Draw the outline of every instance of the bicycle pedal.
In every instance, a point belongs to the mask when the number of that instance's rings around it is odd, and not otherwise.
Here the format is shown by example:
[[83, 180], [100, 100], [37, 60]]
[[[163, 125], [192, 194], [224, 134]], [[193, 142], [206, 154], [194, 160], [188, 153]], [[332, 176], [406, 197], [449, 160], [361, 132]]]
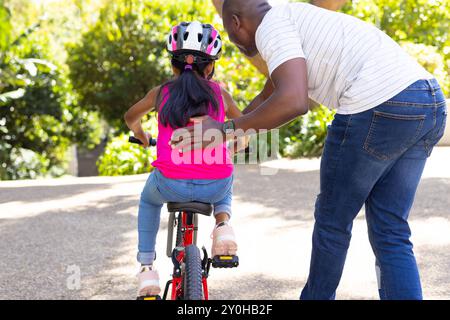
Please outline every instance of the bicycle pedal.
[[148, 296], [141, 296], [137, 297], [136, 301], [137, 300], [162, 300], [160, 296], [158, 295], [152, 295]]
[[217, 255], [212, 258], [212, 266], [215, 268], [233, 268], [238, 266], [239, 264], [239, 260], [238, 256], [232, 255]]

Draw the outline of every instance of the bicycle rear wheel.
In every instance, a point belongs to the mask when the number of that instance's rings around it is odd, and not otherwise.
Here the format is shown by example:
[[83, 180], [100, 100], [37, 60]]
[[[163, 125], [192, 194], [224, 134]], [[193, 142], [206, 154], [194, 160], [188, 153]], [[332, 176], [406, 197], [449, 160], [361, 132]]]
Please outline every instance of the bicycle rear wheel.
[[202, 279], [202, 273], [201, 258], [199, 249], [195, 245], [191, 245], [185, 248], [185, 264], [184, 287], [184, 300], [203, 300]]

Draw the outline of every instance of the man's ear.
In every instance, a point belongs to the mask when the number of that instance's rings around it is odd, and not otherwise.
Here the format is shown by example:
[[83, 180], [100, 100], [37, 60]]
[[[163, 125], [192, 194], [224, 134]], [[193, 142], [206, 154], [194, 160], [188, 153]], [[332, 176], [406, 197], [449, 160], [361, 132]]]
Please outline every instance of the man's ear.
[[239, 16], [238, 16], [234, 14], [232, 16], [232, 24], [235, 29], [235, 30], [239, 30], [241, 27], [241, 22]]

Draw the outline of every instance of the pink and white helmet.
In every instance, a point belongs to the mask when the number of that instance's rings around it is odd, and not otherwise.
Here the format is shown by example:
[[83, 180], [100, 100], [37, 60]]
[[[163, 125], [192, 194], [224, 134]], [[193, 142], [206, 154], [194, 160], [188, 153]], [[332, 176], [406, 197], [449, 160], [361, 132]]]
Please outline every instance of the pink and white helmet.
[[210, 60], [216, 60], [221, 56], [222, 42], [221, 37], [218, 31], [210, 24], [203, 24], [197, 21], [191, 22], [182, 22], [172, 28], [167, 40], [167, 49], [171, 54], [176, 55], [187, 53], [190, 53], [201, 56]]

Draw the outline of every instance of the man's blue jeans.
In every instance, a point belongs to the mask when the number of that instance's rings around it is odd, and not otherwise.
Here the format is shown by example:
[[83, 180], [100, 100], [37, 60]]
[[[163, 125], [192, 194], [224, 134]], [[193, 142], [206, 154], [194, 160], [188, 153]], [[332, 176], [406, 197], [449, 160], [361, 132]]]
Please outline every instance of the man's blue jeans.
[[379, 274], [379, 294], [381, 299], [423, 299], [418, 269], [410, 240], [411, 232], [407, 220], [426, 161], [433, 148], [443, 135], [445, 127], [447, 113], [444, 96], [436, 80], [419, 80], [388, 101], [368, 111], [350, 115], [336, 115], [329, 129], [321, 162], [320, 189], [315, 208], [315, 224], [313, 233], [310, 272], [307, 282], [301, 294], [301, 299], [333, 299], [341, 277], [351, 237], [352, 222], [364, 204], [370, 242], [376, 258], [376, 267]]

